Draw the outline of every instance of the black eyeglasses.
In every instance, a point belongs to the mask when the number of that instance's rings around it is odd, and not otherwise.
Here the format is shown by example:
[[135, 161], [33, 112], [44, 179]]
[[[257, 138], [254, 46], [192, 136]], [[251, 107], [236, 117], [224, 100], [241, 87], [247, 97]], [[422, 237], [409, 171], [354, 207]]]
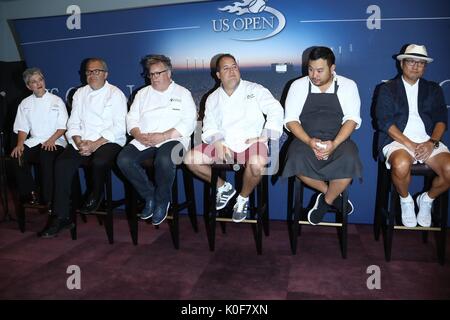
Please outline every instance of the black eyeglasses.
[[158, 77], [163, 73], [168, 71], [168, 69], [165, 69], [165, 70], [158, 72], [150, 72], [149, 74], [149, 78]]
[[415, 65], [422, 67], [426, 64], [426, 62], [422, 60], [416, 60], [408, 59], [404, 59], [405, 63], [409, 66], [411, 67]]
[[86, 70], [85, 72], [86, 76], [93, 75], [91, 74], [95, 75], [99, 75], [102, 72], [106, 72], [105, 70], [99, 69], [96, 69], [92, 70]]

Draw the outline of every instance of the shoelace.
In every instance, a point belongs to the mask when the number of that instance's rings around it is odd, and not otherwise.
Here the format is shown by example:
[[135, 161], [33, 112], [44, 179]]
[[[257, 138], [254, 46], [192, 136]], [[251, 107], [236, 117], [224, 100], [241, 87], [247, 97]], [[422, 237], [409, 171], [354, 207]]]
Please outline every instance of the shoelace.
[[248, 201], [242, 200], [241, 200], [237, 202], [237, 212], [243, 212], [248, 210], [246, 210], [248, 207]]

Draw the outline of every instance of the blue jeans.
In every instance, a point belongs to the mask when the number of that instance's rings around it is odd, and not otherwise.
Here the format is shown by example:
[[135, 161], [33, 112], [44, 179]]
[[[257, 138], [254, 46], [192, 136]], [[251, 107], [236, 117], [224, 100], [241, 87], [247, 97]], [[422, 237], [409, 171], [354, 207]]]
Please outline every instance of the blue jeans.
[[[170, 141], [160, 146], [159, 148], [153, 147], [140, 151], [133, 145], [129, 144], [125, 146], [118, 156], [117, 163], [120, 169], [142, 198], [146, 201], [153, 199], [158, 204], [162, 205], [171, 201], [171, 191], [176, 172], [176, 165], [171, 158], [172, 149], [176, 147], [184, 152], [180, 142], [176, 141]], [[146, 171], [141, 164], [144, 160], [153, 159], [154, 183], [149, 179]]]

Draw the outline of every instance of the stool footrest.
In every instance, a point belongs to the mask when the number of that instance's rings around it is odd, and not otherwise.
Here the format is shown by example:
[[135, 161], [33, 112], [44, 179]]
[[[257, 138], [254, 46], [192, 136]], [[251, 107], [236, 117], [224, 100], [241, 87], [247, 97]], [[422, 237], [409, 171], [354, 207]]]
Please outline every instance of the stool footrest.
[[[337, 223], [325, 222], [321, 222], [318, 224], [317, 225], [321, 226], [338, 227], [342, 227], [342, 223]], [[299, 220], [299, 222], [298, 223], [302, 225], [309, 225], [313, 226], [309, 221]]]
[[[230, 218], [216, 217], [216, 221], [223, 222], [235, 222]], [[238, 223], [249, 223], [256, 224], [258, 221], [255, 219], [246, 219], [240, 222]]]
[[441, 228], [437, 227], [423, 227], [419, 226], [413, 227], [409, 227], [396, 225], [395, 227], [394, 225], [394, 229], [399, 230], [403, 230], [420, 231], [427, 231], [440, 232], [441, 230]]

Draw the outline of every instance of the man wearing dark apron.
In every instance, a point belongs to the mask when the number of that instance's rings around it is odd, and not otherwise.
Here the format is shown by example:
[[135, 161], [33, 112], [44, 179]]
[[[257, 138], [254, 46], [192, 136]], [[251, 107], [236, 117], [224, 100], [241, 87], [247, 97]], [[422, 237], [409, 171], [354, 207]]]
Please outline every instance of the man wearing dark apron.
[[[308, 213], [308, 221], [314, 225], [320, 223], [325, 213], [329, 211], [332, 207], [341, 208], [342, 200], [342, 193], [355, 177], [361, 178], [362, 167], [356, 144], [350, 140], [351, 133], [361, 125], [360, 111], [360, 99], [355, 82], [335, 73], [335, 57], [331, 49], [324, 47], [316, 47], [309, 53], [308, 66], [308, 76], [296, 80], [290, 87], [286, 101], [285, 110], [285, 126], [295, 137], [288, 149], [282, 176], [287, 177], [296, 176], [308, 186], [320, 192], [314, 202], [313, 206]], [[349, 214], [353, 212], [353, 204], [348, 200], [345, 213]]]

